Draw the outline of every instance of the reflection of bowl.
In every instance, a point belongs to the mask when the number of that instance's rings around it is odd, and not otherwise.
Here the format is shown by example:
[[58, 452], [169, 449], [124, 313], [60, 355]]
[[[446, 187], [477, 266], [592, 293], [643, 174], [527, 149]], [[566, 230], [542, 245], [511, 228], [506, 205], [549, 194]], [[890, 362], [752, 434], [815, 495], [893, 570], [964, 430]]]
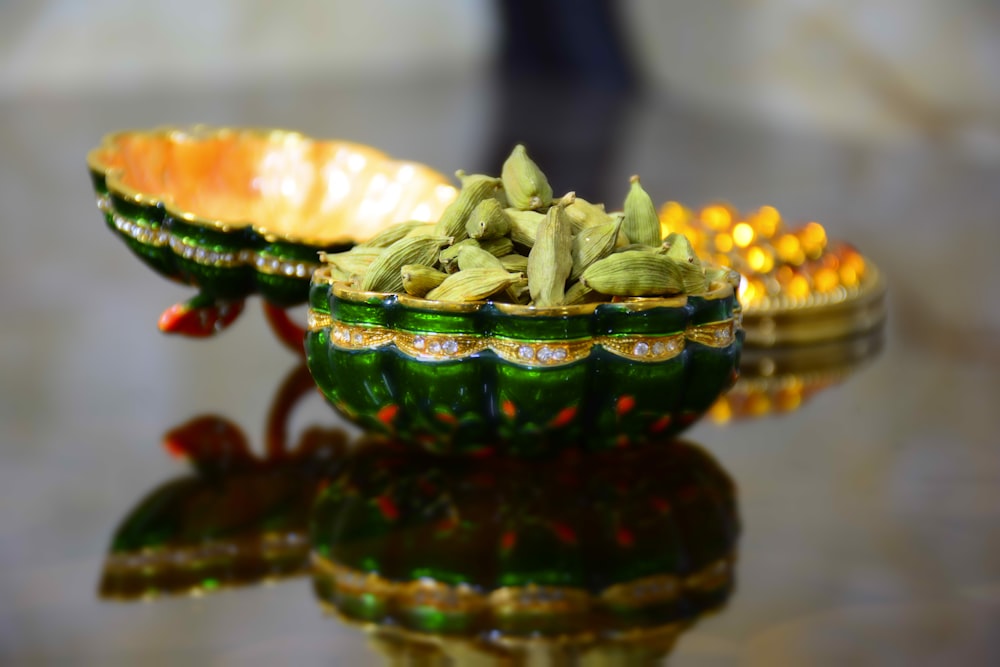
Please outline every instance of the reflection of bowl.
[[343, 474], [318, 497], [311, 528], [316, 592], [322, 603], [343, 618], [398, 632], [406, 639], [467, 639], [502, 647], [525, 641], [620, 645], [652, 639], [671, 639], [701, 615], [723, 605], [731, 593], [739, 527], [734, 486], [725, 471], [700, 447], [666, 439], [655, 448], [568, 455], [541, 462], [504, 458], [450, 460], [433, 457], [396, 442], [372, 443], [353, 451]]
[[306, 348], [310, 371], [325, 395], [339, 411], [363, 426], [423, 443], [430, 450], [446, 453], [470, 453], [497, 443], [513, 454], [534, 455], [579, 442], [591, 449], [624, 446], [677, 433], [701, 415], [735, 379], [742, 334], [733, 283], [717, 283], [703, 296], [640, 299], [544, 309], [490, 302], [459, 303], [430, 301], [404, 295], [362, 292], [343, 283], [334, 283], [325, 269], [314, 273]]
[[140, 258], [162, 274], [198, 286], [203, 293], [217, 299], [236, 300], [258, 291], [269, 301], [283, 306], [305, 301], [318, 250], [340, 250], [394, 222], [411, 219], [435, 220], [456, 194], [444, 176], [423, 165], [397, 161], [370, 147], [339, 141], [320, 141], [289, 131], [194, 127], [122, 132], [109, 135], [87, 157], [99, 204], [108, 224]]

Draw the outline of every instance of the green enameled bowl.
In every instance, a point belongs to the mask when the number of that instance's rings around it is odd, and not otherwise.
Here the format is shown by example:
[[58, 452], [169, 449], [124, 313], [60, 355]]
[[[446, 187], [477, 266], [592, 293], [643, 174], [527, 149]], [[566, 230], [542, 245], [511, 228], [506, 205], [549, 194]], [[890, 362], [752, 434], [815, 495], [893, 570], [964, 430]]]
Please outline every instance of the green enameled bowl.
[[162, 275], [197, 286], [207, 300], [235, 301], [256, 293], [280, 308], [305, 302], [310, 275], [317, 266], [317, 250], [341, 251], [401, 219], [435, 220], [456, 195], [446, 177], [424, 165], [395, 160], [374, 148], [344, 141], [315, 139], [285, 130], [196, 126], [188, 128], [169, 127], [112, 133], [86, 156], [92, 182], [107, 224], [137, 256]]
[[363, 427], [422, 444], [427, 450], [448, 454], [473, 454], [496, 448], [513, 455], [535, 456], [578, 445], [591, 450], [628, 446], [676, 434], [698, 419], [736, 379], [742, 336], [739, 306], [732, 281], [716, 283], [705, 295], [667, 298], [638, 298], [619, 302], [544, 308], [490, 302], [459, 303], [431, 301], [397, 294], [363, 292], [332, 279], [324, 268], [313, 274], [306, 348], [308, 366], [320, 389], [337, 410]]

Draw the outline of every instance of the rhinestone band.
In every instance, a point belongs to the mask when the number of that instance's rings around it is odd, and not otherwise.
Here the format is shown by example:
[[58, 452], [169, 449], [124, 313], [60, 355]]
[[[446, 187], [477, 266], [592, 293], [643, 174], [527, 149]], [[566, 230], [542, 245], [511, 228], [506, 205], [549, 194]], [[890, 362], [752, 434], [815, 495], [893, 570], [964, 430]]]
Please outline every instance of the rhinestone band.
[[394, 598], [401, 607], [432, 606], [440, 610], [469, 613], [491, 607], [500, 614], [534, 613], [578, 613], [587, 611], [598, 601], [607, 604], [637, 608], [671, 602], [687, 592], [708, 593], [725, 588], [732, 580], [733, 562], [728, 558], [722, 558], [685, 577], [670, 575], [655, 575], [628, 582], [612, 585], [596, 595], [571, 587], [530, 585], [502, 587], [486, 594], [466, 584], [452, 585], [436, 581], [418, 580], [403, 582], [391, 581], [373, 573], [365, 573], [318, 556], [313, 553], [313, 564], [316, 572], [329, 578], [340, 593], [354, 596], [371, 595], [384, 598]]
[[111, 214], [113, 223], [119, 232], [144, 245], [157, 248], [169, 246], [175, 255], [201, 265], [222, 268], [234, 268], [244, 266], [250, 266], [260, 273], [303, 279], [308, 278], [321, 265], [315, 262], [299, 261], [290, 261], [248, 249], [233, 251], [216, 251], [202, 246], [193, 240], [172, 234], [168, 230], [141, 220], [131, 220], [114, 212], [109, 196], [97, 198], [98, 209], [105, 213]]
[[556, 367], [576, 362], [586, 358], [597, 345], [617, 356], [640, 362], [662, 362], [680, 356], [689, 341], [716, 348], [726, 348], [736, 341], [737, 324], [735, 319], [692, 327], [685, 332], [664, 336], [605, 336], [579, 340], [535, 342], [464, 334], [440, 334], [418, 333], [390, 329], [379, 326], [358, 326], [333, 321], [329, 315], [310, 310], [307, 318], [309, 331], [330, 330], [330, 344], [340, 349], [357, 351], [374, 349], [392, 344], [408, 356], [424, 360], [454, 360], [463, 359], [488, 349], [506, 361], [529, 367]]

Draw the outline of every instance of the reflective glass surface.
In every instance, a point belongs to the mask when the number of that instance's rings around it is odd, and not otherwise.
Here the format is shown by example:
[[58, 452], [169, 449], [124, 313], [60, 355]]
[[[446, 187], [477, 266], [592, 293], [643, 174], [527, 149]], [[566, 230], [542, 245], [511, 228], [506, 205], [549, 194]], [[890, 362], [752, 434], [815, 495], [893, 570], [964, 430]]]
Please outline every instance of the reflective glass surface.
[[[260, 88], [0, 100], [0, 397], [0, 664], [144, 665], [607, 664], [746, 665], [1000, 664], [1000, 457], [996, 446], [1000, 387], [995, 249], [1000, 243], [1000, 174], [995, 165], [949, 153], [932, 144], [901, 146], [756, 126], [662, 98], [607, 105], [561, 96], [557, 121], [543, 113], [515, 129], [505, 112], [514, 93], [483, 81], [428, 80], [337, 86], [291, 82]], [[444, 171], [495, 172], [514, 140], [529, 142], [558, 192], [574, 189], [595, 201], [620, 201], [634, 172], [656, 200], [701, 205], [722, 197], [745, 209], [772, 204], [791, 220], [819, 220], [832, 238], [848, 240], [880, 266], [889, 287], [887, 325], [882, 333], [796, 353], [747, 351], [742, 384], [683, 436], [689, 442], [636, 469], [634, 460], [548, 462], [543, 470], [477, 461], [467, 469], [434, 470], [434, 463], [386, 464], [352, 457], [364, 435], [326, 406], [295, 358], [269, 331], [256, 296], [227, 330], [205, 340], [162, 335], [155, 324], [164, 308], [194, 295], [141, 264], [107, 228], [96, 209], [84, 157], [106, 131], [190, 122], [292, 128], [315, 136], [355, 140]], [[440, 611], [430, 591], [417, 612], [398, 601], [334, 593], [310, 565], [310, 549], [352, 569], [340, 580], [348, 593], [356, 572], [380, 570], [400, 579], [476, 580], [479, 592], [521, 585], [529, 575], [584, 599], [588, 614], [511, 615], [504, 633]], [[641, 608], [616, 607], [608, 588], [640, 581], [650, 587], [630, 594], [671, 601]], [[317, 493], [333, 498], [338, 485], [354, 505], [325, 511], [310, 537]], [[556, 652], [546, 636], [592, 633]], [[638, 626], [668, 629], [623, 643], [621, 633]], [[489, 646], [454, 637], [481, 628]], [[670, 506], [679, 519], [657, 524], [657, 508]], [[652, 543], [654, 556], [622, 557]], [[343, 547], [317, 546], [316, 535]], [[391, 110], [407, 107], [407, 124]]]

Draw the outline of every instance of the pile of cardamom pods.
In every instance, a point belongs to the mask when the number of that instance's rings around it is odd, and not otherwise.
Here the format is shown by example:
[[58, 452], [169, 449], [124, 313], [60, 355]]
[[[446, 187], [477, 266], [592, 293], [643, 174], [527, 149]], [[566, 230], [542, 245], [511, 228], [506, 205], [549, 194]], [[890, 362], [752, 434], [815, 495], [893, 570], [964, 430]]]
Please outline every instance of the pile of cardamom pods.
[[436, 223], [413, 221], [394, 224], [346, 253], [320, 253], [335, 280], [345, 281], [364, 291], [404, 293], [433, 300], [465, 302], [486, 299], [542, 307], [569, 305], [622, 297], [640, 297], [705, 293], [711, 282], [722, 279], [726, 270], [703, 268], [687, 238], [674, 232], [663, 239], [655, 205], [634, 175], [621, 212], [606, 213], [603, 205], [591, 203], [570, 193], [555, 201], [545, 175], [527, 154], [523, 145], [517, 145], [505, 162], [500, 178], [456, 172], [462, 184], [461, 192]]

